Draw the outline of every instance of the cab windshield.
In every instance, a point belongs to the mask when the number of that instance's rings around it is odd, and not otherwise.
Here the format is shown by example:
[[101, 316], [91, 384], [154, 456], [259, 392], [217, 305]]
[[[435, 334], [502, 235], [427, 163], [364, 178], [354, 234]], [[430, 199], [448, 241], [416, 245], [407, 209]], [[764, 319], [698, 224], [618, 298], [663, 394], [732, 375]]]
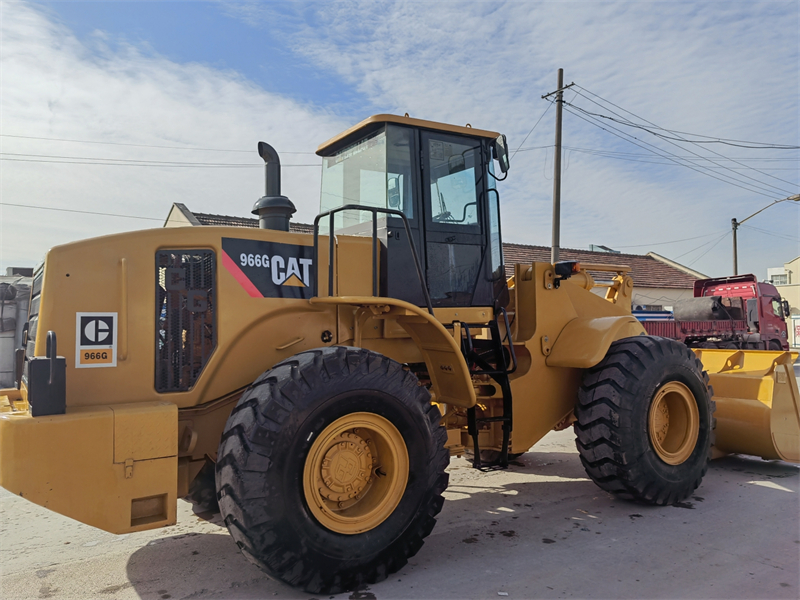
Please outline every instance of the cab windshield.
[[[321, 213], [349, 204], [353, 205], [388, 208], [402, 211], [410, 219], [414, 218], [412, 196], [411, 129], [392, 125], [386, 125], [368, 137], [323, 159], [322, 170]], [[368, 212], [354, 210], [338, 213], [335, 217], [334, 227], [337, 232], [371, 234], [372, 215]], [[320, 221], [320, 232], [327, 232], [328, 218]], [[385, 224], [385, 216], [379, 215], [379, 224]]]

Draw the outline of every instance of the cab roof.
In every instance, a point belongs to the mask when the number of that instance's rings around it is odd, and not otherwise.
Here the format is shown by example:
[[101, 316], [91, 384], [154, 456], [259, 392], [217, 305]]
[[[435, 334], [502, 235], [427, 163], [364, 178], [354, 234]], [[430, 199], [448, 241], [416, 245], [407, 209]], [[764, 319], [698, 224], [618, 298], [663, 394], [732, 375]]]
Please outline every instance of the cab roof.
[[459, 134], [491, 139], [497, 138], [499, 133], [487, 130], [476, 129], [469, 125], [465, 126], [453, 125], [403, 116], [387, 114], [380, 114], [372, 116], [321, 144], [316, 150], [316, 154], [320, 156], [329, 156], [341, 149], [346, 147], [387, 123], [393, 123], [406, 126]]

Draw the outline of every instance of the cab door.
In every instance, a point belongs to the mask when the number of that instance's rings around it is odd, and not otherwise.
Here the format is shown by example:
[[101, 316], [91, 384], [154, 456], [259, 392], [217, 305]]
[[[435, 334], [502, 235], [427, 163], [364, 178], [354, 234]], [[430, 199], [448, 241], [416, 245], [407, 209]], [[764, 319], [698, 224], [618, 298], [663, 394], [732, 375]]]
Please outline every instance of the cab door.
[[423, 130], [420, 134], [422, 166], [422, 189], [425, 236], [425, 255], [428, 286], [433, 306], [484, 306], [493, 304], [492, 281], [486, 275], [487, 267], [485, 260], [487, 254], [485, 177], [483, 173], [482, 142], [478, 139]]

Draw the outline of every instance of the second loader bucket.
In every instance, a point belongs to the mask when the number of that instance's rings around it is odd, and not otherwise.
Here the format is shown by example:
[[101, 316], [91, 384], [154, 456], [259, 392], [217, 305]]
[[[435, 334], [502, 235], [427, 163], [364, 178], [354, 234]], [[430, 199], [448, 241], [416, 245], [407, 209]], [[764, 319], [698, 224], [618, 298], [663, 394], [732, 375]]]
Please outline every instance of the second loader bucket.
[[792, 365], [799, 355], [795, 352], [747, 350], [726, 350], [694, 349], [708, 374], [716, 403], [716, 428], [715, 455], [737, 453], [759, 456], [766, 459], [777, 459], [796, 463], [800, 463], [800, 394]]

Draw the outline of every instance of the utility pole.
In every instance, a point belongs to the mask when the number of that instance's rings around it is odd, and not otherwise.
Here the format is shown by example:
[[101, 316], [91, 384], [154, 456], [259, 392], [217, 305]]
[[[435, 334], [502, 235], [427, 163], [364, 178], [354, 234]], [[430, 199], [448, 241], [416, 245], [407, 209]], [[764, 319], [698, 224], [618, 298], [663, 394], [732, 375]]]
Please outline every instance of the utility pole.
[[562, 135], [562, 117], [563, 91], [575, 84], [571, 83], [565, 87], [563, 84], [563, 69], [559, 68], [558, 73], [558, 86], [556, 91], [542, 96], [545, 99], [554, 94], [556, 95], [556, 129], [555, 133], [553, 203], [552, 239], [551, 256], [551, 262], [555, 263], [559, 261], [560, 241], [560, 207], [561, 185], [561, 157]]
[[733, 274], [738, 276], [738, 257], [737, 234], [738, 227], [746, 221], [772, 206], [781, 202], [792, 201], [796, 202], [800, 201], [800, 194], [796, 194], [785, 198], [776, 200], [770, 204], [762, 208], [741, 221], [737, 221], [737, 218], [732, 218], [731, 222], [732, 226], [733, 242]]
[[553, 211], [552, 234], [551, 263], [555, 264], [559, 260], [560, 244], [560, 205], [561, 183], [561, 156], [562, 134], [562, 108], [563, 92], [561, 88], [563, 87], [563, 69], [559, 68], [558, 73], [558, 82], [556, 98], [556, 122], [555, 141], [554, 160]]

